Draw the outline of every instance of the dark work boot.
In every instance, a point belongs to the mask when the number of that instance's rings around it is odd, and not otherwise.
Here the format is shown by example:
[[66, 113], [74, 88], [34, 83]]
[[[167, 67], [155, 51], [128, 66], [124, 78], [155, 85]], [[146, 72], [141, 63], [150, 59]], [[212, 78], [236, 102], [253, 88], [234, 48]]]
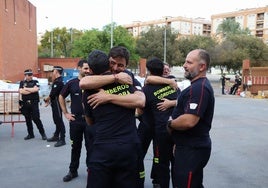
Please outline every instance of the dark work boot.
[[160, 184], [153, 184], [153, 188], [161, 188]]
[[47, 140], [47, 137], [45, 133], [43, 133], [42, 135], [41, 133], [42, 139], [43, 140]]
[[36, 137], [33, 135], [26, 135], [28, 136], [24, 137], [24, 140], [28, 140]]
[[71, 172], [69, 171], [67, 175], [63, 177], [63, 181], [66, 182], [68, 182], [72, 180], [72, 179], [77, 177], [78, 175], [78, 173], [76, 172]]
[[55, 147], [59, 147], [65, 145], [66, 145], [66, 144], [65, 140], [60, 140], [53, 146]]
[[58, 137], [54, 135], [55, 136], [51, 136], [53, 137], [47, 139], [48, 142], [58, 142], [59, 141], [59, 137]]

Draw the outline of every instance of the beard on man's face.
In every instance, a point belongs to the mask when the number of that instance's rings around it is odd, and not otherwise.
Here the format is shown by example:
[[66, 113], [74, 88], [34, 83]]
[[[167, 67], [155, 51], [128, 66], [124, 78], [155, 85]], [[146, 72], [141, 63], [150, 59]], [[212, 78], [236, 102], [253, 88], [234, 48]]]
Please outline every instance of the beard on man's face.
[[186, 79], [190, 80], [194, 79], [197, 75], [195, 72], [189, 73], [191, 72], [185, 71], [184, 76]]

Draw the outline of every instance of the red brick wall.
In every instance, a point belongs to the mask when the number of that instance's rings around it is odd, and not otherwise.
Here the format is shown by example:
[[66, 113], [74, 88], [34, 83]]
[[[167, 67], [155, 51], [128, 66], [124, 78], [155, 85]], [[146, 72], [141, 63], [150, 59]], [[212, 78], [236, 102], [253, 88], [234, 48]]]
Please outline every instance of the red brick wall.
[[49, 79], [51, 77], [52, 73], [48, 71], [45, 71], [44, 68], [45, 65], [56, 66], [56, 65], [59, 66], [63, 67], [65, 69], [73, 69], [77, 68], [77, 64], [80, 59], [81, 58], [39, 58], [38, 60], [38, 64], [40, 68], [39, 72], [34, 72], [38, 77], [47, 78]]
[[257, 94], [259, 90], [260, 91], [268, 90], [268, 67], [250, 67], [250, 61], [248, 60], [244, 60], [243, 63], [243, 73], [242, 78], [243, 84], [247, 84], [249, 79], [250, 80], [251, 80], [252, 85], [248, 88], [248, 92], [249, 91], [253, 94]]
[[139, 60], [139, 67], [140, 71], [139, 76], [141, 77], [145, 77], [146, 75], [146, 59], [142, 58]]
[[37, 47], [36, 20], [36, 8], [27, 0], [1, 0], [0, 3], [0, 43], [0, 79], [10, 80], [15, 82], [24, 78], [23, 73], [25, 69], [32, 68], [34, 72], [38, 70], [37, 59], [38, 54]]

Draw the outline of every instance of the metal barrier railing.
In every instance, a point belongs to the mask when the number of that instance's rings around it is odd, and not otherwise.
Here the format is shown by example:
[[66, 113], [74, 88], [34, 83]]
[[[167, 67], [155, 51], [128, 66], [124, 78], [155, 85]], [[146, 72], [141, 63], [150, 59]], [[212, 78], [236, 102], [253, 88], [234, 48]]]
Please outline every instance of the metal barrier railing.
[[11, 133], [11, 137], [14, 137], [14, 127], [15, 123], [21, 123], [25, 122], [24, 116], [21, 113], [19, 109], [19, 103], [20, 95], [18, 91], [0, 91], [0, 124], [7, 123], [11, 123], [12, 127]]

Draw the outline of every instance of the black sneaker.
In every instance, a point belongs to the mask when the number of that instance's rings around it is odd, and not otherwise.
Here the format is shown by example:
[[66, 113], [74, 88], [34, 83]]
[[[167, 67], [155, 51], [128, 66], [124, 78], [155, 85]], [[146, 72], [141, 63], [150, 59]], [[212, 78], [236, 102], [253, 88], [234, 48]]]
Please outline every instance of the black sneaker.
[[47, 139], [48, 142], [58, 142], [59, 141], [59, 137], [55, 136], [51, 136], [53, 137]]
[[72, 179], [77, 177], [78, 175], [78, 173], [76, 172], [68, 172], [68, 174], [67, 175], [63, 177], [63, 181], [66, 182], [68, 182], [72, 180]]
[[42, 140], [47, 140], [47, 137], [45, 133], [44, 133], [40, 136], [42, 136]]
[[24, 140], [27, 140], [35, 138], [35, 136], [33, 135], [26, 135], [28, 136], [24, 137]]
[[161, 188], [160, 184], [153, 184], [153, 188]]
[[66, 144], [64, 140], [59, 140], [54, 146], [54, 147], [58, 147], [62, 146]]

